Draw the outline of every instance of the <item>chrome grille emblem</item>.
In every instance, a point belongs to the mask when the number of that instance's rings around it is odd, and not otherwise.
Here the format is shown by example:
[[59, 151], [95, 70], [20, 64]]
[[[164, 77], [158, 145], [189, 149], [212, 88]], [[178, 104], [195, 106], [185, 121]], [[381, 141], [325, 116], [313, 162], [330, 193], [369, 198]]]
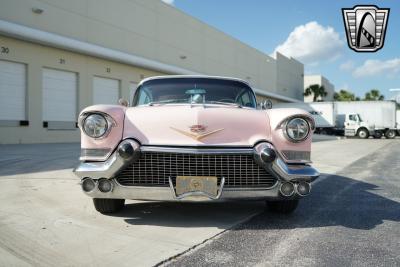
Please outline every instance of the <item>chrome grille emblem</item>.
[[203, 125], [193, 125], [189, 127], [191, 132], [198, 133], [204, 133], [206, 131], [207, 127]]
[[206, 132], [207, 127], [203, 125], [193, 125], [189, 127], [190, 131], [191, 132], [184, 131], [177, 128], [171, 127], [170, 126], [171, 129], [184, 135], [192, 138], [196, 140], [200, 140], [206, 137], [221, 131], [224, 130], [223, 128], [210, 131]]

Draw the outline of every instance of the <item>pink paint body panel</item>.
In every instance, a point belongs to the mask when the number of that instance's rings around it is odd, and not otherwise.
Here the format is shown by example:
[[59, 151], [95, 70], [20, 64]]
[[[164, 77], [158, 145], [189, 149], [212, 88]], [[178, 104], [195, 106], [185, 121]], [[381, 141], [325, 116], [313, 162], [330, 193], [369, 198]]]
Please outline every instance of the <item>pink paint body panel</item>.
[[[93, 139], [82, 133], [81, 138], [82, 148], [107, 148], [114, 149], [122, 139], [132, 138], [137, 140], [143, 145], [196, 146], [252, 147], [260, 141], [266, 141], [272, 143], [278, 151], [286, 150], [311, 151], [311, 135], [304, 142], [296, 143], [288, 141], [279, 127], [281, 122], [287, 118], [296, 115], [300, 115], [308, 117], [312, 120], [308, 113], [300, 109], [281, 109], [257, 110], [248, 108], [228, 107], [224, 105], [201, 105], [179, 104], [168, 104], [170, 105], [143, 106], [127, 108], [123, 106], [111, 105], [98, 105], [85, 108], [82, 113], [99, 111], [109, 114], [116, 123], [107, 137], [100, 139]], [[190, 127], [194, 125], [202, 125], [206, 127], [206, 132], [219, 131], [199, 140], [183, 134], [175, 129], [191, 133]]]
[[[135, 138], [143, 144], [148, 145], [195, 146], [250, 146], [259, 141], [265, 140], [270, 141], [270, 134], [269, 119], [266, 113], [251, 109], [213, 105], [164, 105], [162, 106], [146, 106], [131, 108], [126, 111], [125, 121], [124, 138]], [[191, 133], [190, 127], [194, 125], [202, 125], [206, 127], [205, 133], [219, 130], [221, 131], [212, 134], [199, 140], [194, 139], [179, 132], [175, 129]]]

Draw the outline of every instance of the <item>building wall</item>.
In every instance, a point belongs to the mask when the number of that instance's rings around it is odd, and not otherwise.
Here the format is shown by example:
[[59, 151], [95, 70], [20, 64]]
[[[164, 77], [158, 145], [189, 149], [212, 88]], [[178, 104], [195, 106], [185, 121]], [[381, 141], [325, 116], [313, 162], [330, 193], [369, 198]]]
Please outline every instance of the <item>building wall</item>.
[[[69, 71], [77, 73], [78, 77], [77, 92], [77, 113], [87, 106], [92, 105], [92, 99], [93, 77], [97, 76], [116, 79], [120, 81], [120, 93], [122, 98], [129, 99], [130, 94], [129, 89], [130, 82], [139, 82], [142, 78], [157, 75], [162, 75], [162, 73], [113, 62], [78, 54], [62, 50], [43, 46], [0, 36], [0, 45], [9, 49], [9, 54], [0, 54], [0, 60], [4, 60], [14, 62], [26, 64], [27, 72], [27, 91], [26, 98], [27, 116], [26, 118], [29, 122], [29, 126], [0, 126], [0, 144], [9, 143], [32, 143], [55, 142], [75, 142], [79, 141], [79, 132], [77, 128], [69, 130], [49, 130], [43, 127], [42, 108], [42, 74], [43, 68], [48, 68]], [[61, 64], [59, 59], [63, 59], [65, 63]]]
[[[246, 80], [254, 87], [266, 92], [302, 100], [303, 71], [303, 64], [278, 54], [275, 59], [201, 22], [158, 0], [72, 0], [68, 1], [56, 0], [3, 0], [0, 12], [0, 20], [7, 21], [119, 51], [205, 74], [237, 77]], [[50, 130], [43, 127], [42, 108], [43, 85], [42, 78], [43, 68], [70, 71], [76, 73], [78, 78], [76, 115], [85, 107], [93, 104], [93, 76], [118, 79], [120, 88], [120, 97], [128, 99], [131, 93], [129, 89], [131, 83], [137, 83], [143, 78], [156, 75], [172, 74], [117, 62], [35, 43], [0, 34], [0, 46], [8, 49], [9, 53], [0, 53], [0, 60], [22, 63], [26, 65], [27, 74], [26, 95], [26, 118], [29, 122], [29, 126], [12, 126], [0, 123], [0, 143], [79, 142], [79, 132], [77, 128], [66, 130]], [[39, 8], [43, 10], [43, 14], [35, 14], [31, 8]], [[256, 96], [260, 101], [266, 98], [262, 93]], [[267, 97], [274, 103], [281, 101], [272, 97]]]
[[[276, 84], [274, 59], [267, 55], [192, 17], [158, 0], [74, 0], [70, 1], [54, 0], [3, 0], [0, 12], [0, 19], [20, 24], [113, 49], [145, 57], [151, 59], [189, 69], [200, 73], [225, 76], [233, 76], [247, 80], [254, 86], [261, 89], [275, 91]], [[32, 12], [32, 8], [39, 8], [43, 10], [43, 14], [36, 14]]]
[[292, 58], [288, 58], [277, 52], [275, 55], [276, 59], [276, 63], [277, 81], [276, 90], [279, 94], [301, 100], [303, 99], [304, 74], [304, 65], [296, 60]]
[[[305, 76], [304, 77], [304, 90], [310, 86], [316, 84], [321, 85], [319, 86], [324, 86], [326, 93], [327, 91], [327, 96], [322, 98], [321, 97], [317, 100], [319, 101], [323, 100], [324, 101], [332, 101], [334, 100], [334, 96], [335, 90], [334, 85], [327, 79], [323, 76], [319, 75], [307, 75]], [[313, 102], [313, 95], [309, 95], [311, 96], [304, 96], [304, 102]]]

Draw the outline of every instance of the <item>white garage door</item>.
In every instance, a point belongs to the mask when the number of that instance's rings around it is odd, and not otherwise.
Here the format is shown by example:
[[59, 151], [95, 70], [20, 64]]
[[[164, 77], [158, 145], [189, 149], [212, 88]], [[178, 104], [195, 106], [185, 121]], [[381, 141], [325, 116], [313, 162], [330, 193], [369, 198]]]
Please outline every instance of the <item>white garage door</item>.
[[93, 104], [118, 104], [119, 96], [119, 80], [99, 77], [94, 77], [93, 82]]
[[77, 101], [77, 74], [72, 72], [43, 68], [43, 121], [64, 122], [74, 122], [78, 119], [76, 117]]
[[26, 119], [26, 112], [25, 108], [26, 104], [26, 65], [24, 64], [16, 63], [5, 61], [0, 60], [0, 120], [15, 121], [20, 121]]

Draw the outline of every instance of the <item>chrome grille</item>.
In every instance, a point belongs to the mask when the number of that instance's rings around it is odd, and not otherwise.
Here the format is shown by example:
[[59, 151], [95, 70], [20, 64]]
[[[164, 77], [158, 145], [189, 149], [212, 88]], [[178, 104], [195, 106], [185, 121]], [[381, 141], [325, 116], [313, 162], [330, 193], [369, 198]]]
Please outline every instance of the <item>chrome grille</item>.
[[299, 151], [287, 150], [283, 150], [282, 153], [286, 159], [291, 160], [299, 160], [310, 161], [310, 159], [311, 153], [308, 151]]
[[141, 158], [118, 174], [116, 178], [121, 185], [130, 186], [169, 186], [168, 180], [170, 176], [174, 182], [177, 176], [216, 176], [220, 182], [221, 177], [225, 177], [225, 187], [270, 187], [274, 185], [276, 180], [273, 176], [254, 162], [252, 154], [204, 154], [182, 153], [158, 152], [142, 152]]

